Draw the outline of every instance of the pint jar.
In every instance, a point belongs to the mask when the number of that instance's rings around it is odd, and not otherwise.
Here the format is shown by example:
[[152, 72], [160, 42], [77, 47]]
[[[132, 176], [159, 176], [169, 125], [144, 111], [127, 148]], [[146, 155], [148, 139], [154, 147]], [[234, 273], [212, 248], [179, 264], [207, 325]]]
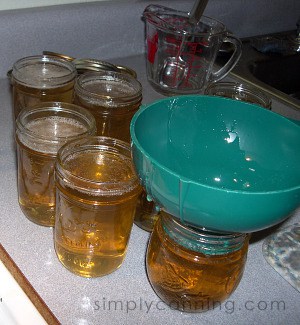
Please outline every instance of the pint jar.
[[121, 266], [125, 256], [133, 222], [137, 198], [142, 191], [132, 163], [130, 145], [120, 140], [107, 137], [88, 137], [88, 138], [72, 141], [63, 146], [59, 151], [55, 169], [56, 185], [56, 219], [54, 233], [55, 250], [59, 260], [67, 269], [76, 274], [85, 277], [96, 277], [103, 276], [114, 271]]
[[272, 103], [270, 98], [262, 91], [256, 87], [249, 84], [246, 84], [234, 82], [216, 82], [210, 84], [205, 90], [205, 94], [215, 96], [224, 97], [247, 102], [258, 105], [262, 107], [267, 109], [271, 109], [271, 105]]
[[72, 104], [57, 102], [47, 102], [34, 107], [23, 109], [18, 116], [16, 123], [16, 138], [18, 162], [18, 195], [20, 207], [27, 218], [37, 224], [45, 226], [53, 226], [55, 217], [55, 190], [53, 172], [54, 174], [54, 165], [58, 149], [69, 140], [80, 137], [91, 135], [95, 133], [95, 121], [93, 116], [85, 109]]
[[200, 312], [210, 310], [220, 305], [237, 287], [241, 279], [246, 261], [249, 237], [247, 234], [222, 234], [194, 228], [184, 225], [172, 218], [172, 216], [162, 211], [151, 235], [148, 246], [146, 262], [148, 277], [153, 288], [156, 293], [170, 308], [180, 310], [186, 312]]
[[14, 63], [11, 76], [11, 81], [13, 88], [13, 99], [14, 115], [16, 119], [22, 109], [26, 107], [31, 107], [36, 105], [41, 102], [46, 102], [55, 101], [72, 103], [74, 92], [74, 85], [77, 72], [74, 64], [71, 62], [59, 57], [44, 55], [36, 55], [22, 58]]
[[136, 79], [128, 74], [109, 71], [97, 72], [88, 72], [84, 73], [77, 78], [75, 85], [75, 96], [74, 103], [87, 108], [94, 116], [96, 120], [97, 131], [97, 135], [102, 136], [106, 136], [116, 138], [130, 143], [130, 133], [129, 129], [131, 120], [134, 114], [140, 106], [142, 98], [142, 86]]

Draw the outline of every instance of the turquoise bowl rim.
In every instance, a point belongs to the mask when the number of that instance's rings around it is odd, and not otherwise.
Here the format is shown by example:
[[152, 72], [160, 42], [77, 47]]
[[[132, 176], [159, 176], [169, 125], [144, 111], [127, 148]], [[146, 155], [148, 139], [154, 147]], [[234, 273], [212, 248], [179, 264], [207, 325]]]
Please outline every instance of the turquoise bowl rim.
[[282, 189], [283, 190], [265, 191], [257, 191], [237, 190], [233, 190], [225, 188], [221, 188], [213, 186], [186, 178], [180, 174], [173, 171], [159, 162], [155, 159], [151, 158], [150, 154], [144, 150], [140, 143], [137, 139], [135, 132], [135, 126], [136, 122], [141, 114], [150, 107], [154, 105], [162, 104], [165, 102], [170, 102], [171, 100], [199, 98], [209, 98], [214, 101], [229, 101], [237, 103], [242, 106], [249, 107], [258, 111], [258, 114], [263, 114], [272, 115], [276, 118], [283, 121], [283, 123], [290, 123], [294, 127], [300, 127], [300, 124], [289, 119], [277, 113], [270, 110], [267, 110], [257, 105], [241, 101], [237, 101], [233, 99], [214, 96], [202, 95], [182, 95], [178, 96], [173, 96], [157, 100], [154, 101], [148, 104], [143, 104], [140, 108], [134, 115], [131, 121], [130, 125], [131, 143], [131, 148], [134, 144], [142, 154], [144, 156], [154, 165], [167, 172], [177, 178], [184, 181], [186, 183], [191, 183], [217, 191], [223, 192], [240, 194], [249, 195], [262, 195], [278, 193], [283, 193], [293, 191], [299, 189], [300, 185]]

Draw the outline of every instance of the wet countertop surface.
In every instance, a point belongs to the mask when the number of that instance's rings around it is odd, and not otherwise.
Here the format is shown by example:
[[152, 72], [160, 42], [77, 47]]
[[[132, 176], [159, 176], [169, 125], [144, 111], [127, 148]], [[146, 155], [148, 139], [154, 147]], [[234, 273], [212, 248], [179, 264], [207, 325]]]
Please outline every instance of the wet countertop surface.
[[[176, 311], [161, 302], [152, 289], [148, 281], [145, 268], [145, 254], [149, 234], [134, 225], [130, 240], [126, 258], [122, 266], [115, 272], [105, 277], [92, 279], [82, 278], [71, 273], [60, 264], [55, 254], [53, 243], [53, 230], [33, 224], [23, 215], [18, 205], [16, 177], [17, 173], [13, 131], [13, 123], [10, 86], [8, 80], [0, 79], [1, 114], [0, 127], [0, 177], [1, 181], [0, 204], [0, 242], [28, 280], [53, 313], [62, 324], [150, 324], [295, 324], [299, 324], [300, 314], [299, 306], [300, 300], [300, 293], [278, 274], [265, 260], [262, 253], [262, 244], [265, 238], [277, 229], [277, 227], [256, 233], [252, 235], [245, 272], [240, 284], [231, 297], [224, 303], [205, 313], [197, 314], [189, 314]], [[163, 97], [154, 91], [146, 81], [143, 55], [121, 58], [111, 62], [127, 65], [136, 70], [144, 89], [144, 104]], [[291, 109], [273, 100], [273, 110], [287, 116], [300, 119], [300, 113]], [[300, 221], [300, 211], [296, 211], [281, 227]]]

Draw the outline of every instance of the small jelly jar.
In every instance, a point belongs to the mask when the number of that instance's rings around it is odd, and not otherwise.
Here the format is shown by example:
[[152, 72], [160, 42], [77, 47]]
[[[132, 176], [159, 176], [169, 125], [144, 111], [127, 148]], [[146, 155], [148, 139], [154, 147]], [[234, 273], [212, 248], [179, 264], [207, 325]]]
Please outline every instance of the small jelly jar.
[[237, 287], [242, 277], [247, 257], [249, 235], [236, 233], [226, 234], [217, 233], [184, 225], [162, 210], [156, 223], [148, 245], [146, 260], [148, 278], [156, 294], [171, 308], [186, 312], [200, 312], [214, 309], [222, 303]]

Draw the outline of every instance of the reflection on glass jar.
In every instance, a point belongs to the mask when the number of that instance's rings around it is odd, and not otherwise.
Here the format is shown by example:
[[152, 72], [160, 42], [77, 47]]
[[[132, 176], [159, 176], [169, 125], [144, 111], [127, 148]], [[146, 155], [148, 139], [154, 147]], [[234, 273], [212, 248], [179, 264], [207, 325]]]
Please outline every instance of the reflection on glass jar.
[[247, 256], [249, 237], [247, 234], [220, 234], [204, 230], [188, 227], [175, 220], [163, 211], [161, 211], [161, 215], [156, 223], [149, 242], [147, 252], [147, 271], [149, 280], [155, 292], [170, 308], [188, 312], [200, 312], [213, 309], [220, 305], [237, 287], [242, 277]]
[[141, 228], [149, 232], [153, 230], [154, 225], [158, 218], [159, 212], [159, 211], [155, 204], [150, 198], [150, 201], [145, 190], [143, 190], [138, 199], [136, 210], [135, 214], [134, 223]]

